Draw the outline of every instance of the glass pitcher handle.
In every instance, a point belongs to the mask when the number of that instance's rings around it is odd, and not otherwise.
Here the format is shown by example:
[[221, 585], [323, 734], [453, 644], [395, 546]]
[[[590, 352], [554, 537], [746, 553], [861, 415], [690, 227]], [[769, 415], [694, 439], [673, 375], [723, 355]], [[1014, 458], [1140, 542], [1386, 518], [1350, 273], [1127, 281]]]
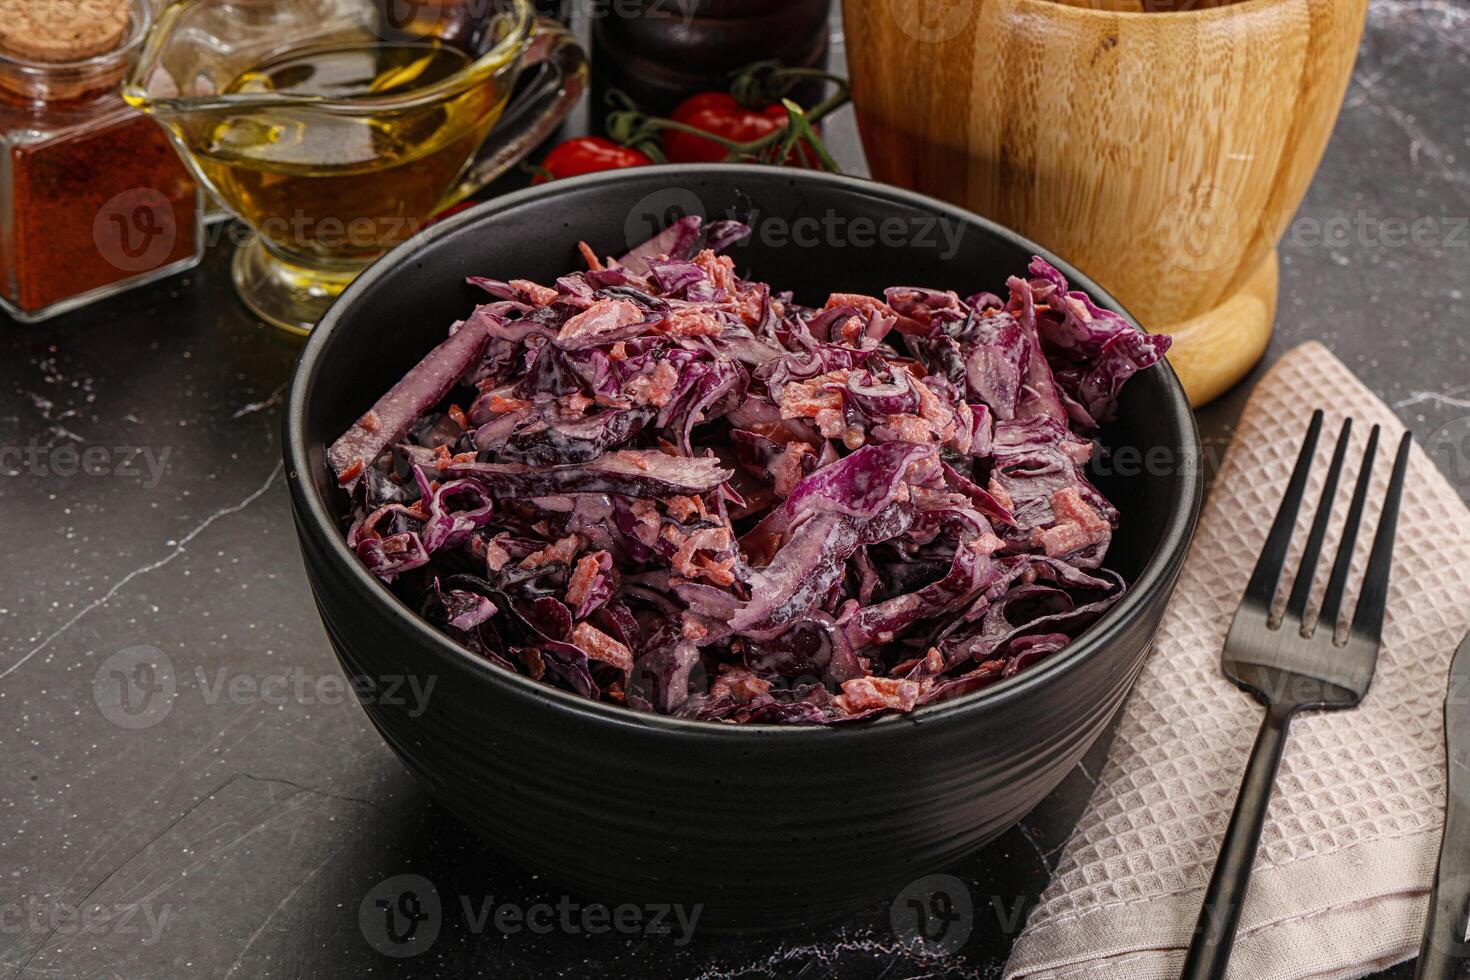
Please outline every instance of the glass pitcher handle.
[[522, 71], [533, 70], [538, 74], [510, 103], [458, 183], [445, 198], [444, 205], [452, 205], [477, 192], [518, 162], [558, 127], [581, 97], [587, 86], [588, 68], [586, 55], [572, 34], [560, 24], [547, 18], [540, 18], [534, 38], [522, 57]]

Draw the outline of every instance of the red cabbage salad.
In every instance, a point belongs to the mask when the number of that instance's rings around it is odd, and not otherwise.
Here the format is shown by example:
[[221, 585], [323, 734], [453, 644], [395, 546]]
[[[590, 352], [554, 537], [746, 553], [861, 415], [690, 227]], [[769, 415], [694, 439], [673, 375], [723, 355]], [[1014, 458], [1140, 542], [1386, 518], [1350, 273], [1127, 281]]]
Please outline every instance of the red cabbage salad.
[[834, 293], [817, 309], [740, 275], [722, 250], [749, 233], [743, 224], [685, 218], [616, 261], [580, 245], [588, 268], [545, 284], [472, 278], [490, 296], [329, 448], [328, 460], [352, 502], [347, 542], [366, 567], [436, 628], [496, 665], [593, 700], [659, 714], [730, 723], [834, 723], [911, 710], [1007, 678], [1064, 647], [1124, 594], [1122, 577], [1102, 567], [1119, 514], [1085, 475], [1098, 424], [1110, 418], [1120, 386], [1164, 355], [1170, 339], [1141, 333], [1076, 290], [1041, 257], [1000, 296], [894, 286], [879, 296]]

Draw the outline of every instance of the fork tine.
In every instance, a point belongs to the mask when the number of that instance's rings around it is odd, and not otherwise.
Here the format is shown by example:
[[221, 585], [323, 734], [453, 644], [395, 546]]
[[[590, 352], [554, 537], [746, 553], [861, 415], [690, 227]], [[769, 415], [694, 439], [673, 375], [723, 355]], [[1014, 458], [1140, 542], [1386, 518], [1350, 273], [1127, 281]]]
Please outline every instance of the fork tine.
[[1318, 628], [1326, 627], [1335, 634], [1345, 590], [1346, 582], [1371, 480], [1381, 427], [1374, 425], [1371, 430], [1355, 489], [1318, 619]]
[[1305, 610], [1315, 575], [1351, 433], [1351, 418], [1344, 420], [1327, 476], [1286, 608], [1286, 618], [1301, 626], [1304, 622]]
[[1310, 424], [1287, 488], [1245, 592], [1243, 602], [1255, 601], [1269, 608], [1272, 603], [1295, 525], [1323, 422], [1323, 412], [1319, 409], [1313, 413]]
[[1355, 610], [1352, 626], [1353, 632], [1371, 638], [1375, 644], [1380, 640], [1392, 562], [1392, 553], [1412, 437], [1410, 433], [1405, 432], [1398, 449], [1386, 498], [1380, 515], [1379, 522], [1364, 581]]

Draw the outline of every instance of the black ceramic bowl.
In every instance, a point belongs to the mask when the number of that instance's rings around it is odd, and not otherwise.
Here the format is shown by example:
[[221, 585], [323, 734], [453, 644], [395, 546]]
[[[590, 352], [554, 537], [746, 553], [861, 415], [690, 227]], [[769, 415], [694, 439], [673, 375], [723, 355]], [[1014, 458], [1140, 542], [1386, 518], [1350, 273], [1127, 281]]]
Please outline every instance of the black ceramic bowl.
[[1138, 473], [1097, 477], [1123, 514], [1108, 562], [1132, 582], [1130, 593], [1065, 650], [988, 689], [907, 715], [842, 727], [723, 726], [654, 716], [586, 701], [498, 668], [440, 635], [382, 587], [345, 546], [340, 519], [346, 503], [324, 464], [324, 449], [484, 296], [462, 282], [469, 273], [547, 281], [580, 265], [575, 243], [585, 239], [602, 254], [617, 254], [681, 210], [748, 217], [757, 229], [752, 241], [731, 251], [740, 269], [819, 305], [830, 291], [875, 292], [894, 284], [995, 291], [1039, 253], [1110, 309], [1119, 306], [1071, 266], [1004, 228], [932, 199], [857, 179], [752, 166], [649, 167], [573, 179], [503, 197], [449, 219], [377, 263], [351, 286], [311, 334], [291, 387], [284, 439], [291, 498], [311, 587], [333, 646], [348, 676], [384, 681], [407, 674], [436, 679], [425, 710], [400, 698], [365, 696], [365, 710], [390, 746], [438, 802], [512, 859], [596, 900], [704, 903], [704, 920], [751, 926], [779, 925], [867, 905], [975, 850], [1008, 829], [1055, 787], [1100, 734], [1133, 683], [1176, 580], [1196, 519], [1200, 495], [1198, 436], [1184, 393], [1172, 370], [1162, 365], [1133, 378], [1103, 439], [1114, 446], [1167, 450]]

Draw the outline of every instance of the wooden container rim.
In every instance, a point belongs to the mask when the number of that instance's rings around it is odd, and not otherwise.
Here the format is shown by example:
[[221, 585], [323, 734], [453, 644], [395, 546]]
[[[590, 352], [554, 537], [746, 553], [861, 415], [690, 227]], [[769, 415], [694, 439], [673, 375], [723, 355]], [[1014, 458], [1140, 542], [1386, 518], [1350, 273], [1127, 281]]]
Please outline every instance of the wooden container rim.
[[1284, 0], [1246, 0], [1187, 10], [1121, 10], [1104, 8], [1085, 3], [1072, 3], [1065, 0], [1016, 0], [1018, 7], [1068, 12], [1079, 20], [1107, 18], [1149, 20], [1164, 19], [1178, 21], [1192, 20], [1203, 21], [1221, 20], [1237, 15], [1272, 6], [1280, 6]]

